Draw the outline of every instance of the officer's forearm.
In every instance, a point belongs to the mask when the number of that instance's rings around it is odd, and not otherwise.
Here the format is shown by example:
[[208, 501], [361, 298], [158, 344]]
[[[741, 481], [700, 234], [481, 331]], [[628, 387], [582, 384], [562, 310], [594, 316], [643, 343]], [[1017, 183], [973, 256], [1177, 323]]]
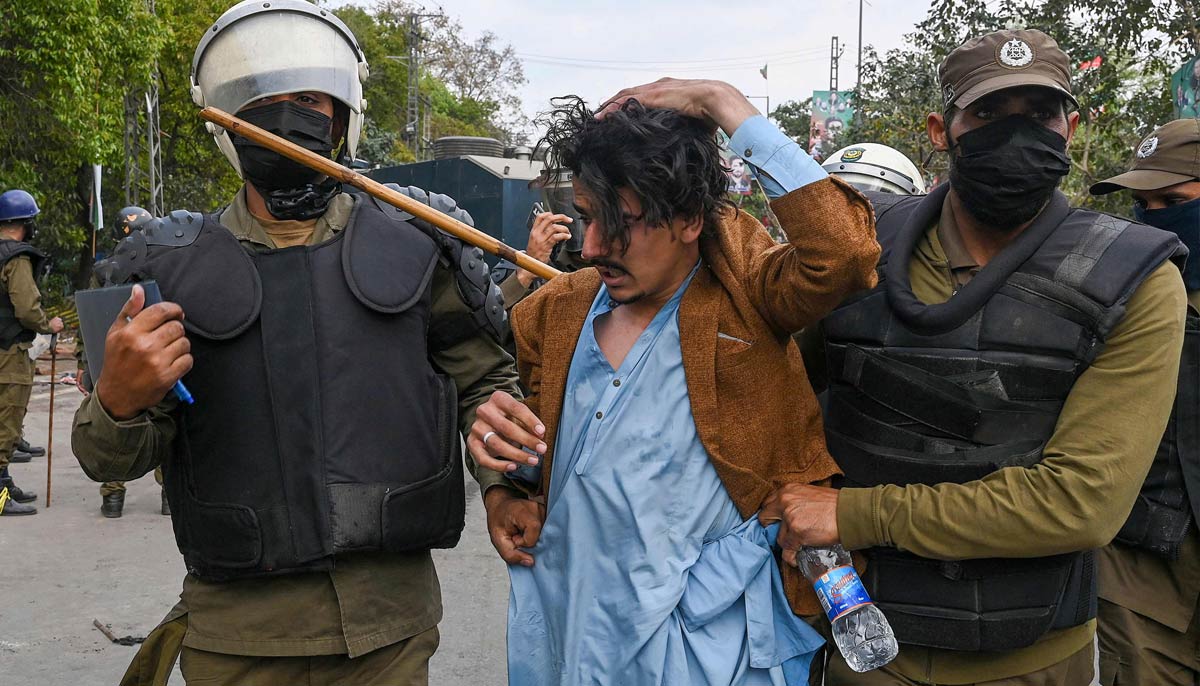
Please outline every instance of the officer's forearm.
[[76, 413], [72, 433], [72, 449], [84, 472], [95, 481], [133, 480], [147, 473], [167, 459], [175, 432], [175, 425], [167, 410], [172, 401], [168, 401], [128, 421], [118, 422], [108, 415], [93, 394], [84, 399]]

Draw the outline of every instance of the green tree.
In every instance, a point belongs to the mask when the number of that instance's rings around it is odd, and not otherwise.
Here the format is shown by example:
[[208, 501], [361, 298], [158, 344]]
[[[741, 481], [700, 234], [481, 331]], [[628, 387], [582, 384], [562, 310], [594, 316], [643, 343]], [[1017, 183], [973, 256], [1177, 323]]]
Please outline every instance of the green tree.
[[797, 101], [788, 101], [775, 108], [771, 113], [771, 117], [784, 133], [790, 137], [797, 139], [803, 139], [803, 145], [807, 146], [807, 141], [810, 135], [812, 97]]
[[75, 271], [82, 246], [90, 242], [89, 197], [92, 164], [118, 169], [123, 159], [123, 100], [127, 83], [148, 80], [156, 54], [163, 41], [160, 22], [146, 11], [143, 0], [64, 0], [53, 3], [17, 0], [0, 4], [0, 119], [8, 124], [0, 129], [0, 189], [19, 187], [31, 191], [43, 209], [38, 243], [51, 253], [58, 273], [47, 293], [51, 299], [65, 290], [68, 282], [62, 271]]
[[[943, 111], [936, 68], [952, 49], [973, 36], [1006, 27], [1039, 28], [1056, 39], [1072, 61], [1074, 91], [1080, 103], [1080, 125], [1069, 148], [1074, 168], [1062, 187], [1074, 204], [1127, 213], [1128, 198], [1121, 195], [1093, 198], [1086, 191], [1092, 183], [1126, 168], [1134, 147], [1151, 129], [1171, 118], [1169, 74], [1196, 51], [1197, 24], [1193, 0], [1002, 0], [945, 0], [934, 3], [925, 19], [906, 38], [907, 47], [881, 56], [869, 48], [865, 54], [859, 99], [860, 116], [846, 134], [848, 140], [880, 142], [899, 149], [924, 168], [930, 178], [945, 176], [945, 155], [935, 155], [924, 130], [927, 114]], [[1076, 66], [1099, 55], [1103, 58], [1100, 68], [1077, 70]]]

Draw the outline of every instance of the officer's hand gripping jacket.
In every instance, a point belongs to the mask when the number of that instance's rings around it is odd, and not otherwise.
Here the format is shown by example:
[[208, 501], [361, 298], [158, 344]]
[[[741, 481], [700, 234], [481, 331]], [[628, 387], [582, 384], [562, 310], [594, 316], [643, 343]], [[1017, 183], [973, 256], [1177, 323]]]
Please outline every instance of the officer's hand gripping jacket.
[[[879, 286], [840, 305], [822, 322], [830, 379], [826, 425], [828, 446], [851, 485], [966, 483], [1008, 466], [1030, 467], [1038, 463], [1071, 388], [1103, 348], [1107, 336], [1121, 320], [1127, 300], [1146, 277], [1167, 259], [1180, 259], [1187, 253], [1171, 234], [1105, 215], [1068, 208], [1065, 197], [1058, 193], [1030, 228], [946, 303], [926, 306], [915, 297], [908, 282], [909, 260], [920, 237], [937, 220], [948, 186], [928, 196], [906, 198], [870, 194], [876, 205], [878, 239], [883, 247]], [[870, 549], [864, 582], [903, 643], [966, 651], [1005, 651], [1031, 645], [1050, 630], [1078, 626], [1096, 615], [1094, 551], [1040, 558], [938, 561], [888, 548]]]
[[[97, 271], [110, 283], [156, 279], [165, 299], [181, 304], [195, 364], [185, 380], [197, 403], [177, 409], [178, 432], [172, 459], [162, 465], [177, 541], [190, 573], [211, 580], [330, 569], [337, 554], [370, 551], [404, 552], [456, 545], [464, 523], [464, 494], [455, 387], [430, 363], [430, 351], [505, 325], [504, 313], [481, 258], [456, 240], [365, 196], [358, 196], [346, 229], [320, 245], [249, 251], [213, 217], [177, 211], [149, 231], [129, 237]], [[473, 329], [464, 325], [436, 342], [429, 336], [432, 276], [439, 262], [456, 269], [459, 290], [472, 309]], [[410, 189], [409, 193], [469, 224], [471, 218], [447, 198]], [[488, 316], [490, 303], [496, 304], [498, 316]]]

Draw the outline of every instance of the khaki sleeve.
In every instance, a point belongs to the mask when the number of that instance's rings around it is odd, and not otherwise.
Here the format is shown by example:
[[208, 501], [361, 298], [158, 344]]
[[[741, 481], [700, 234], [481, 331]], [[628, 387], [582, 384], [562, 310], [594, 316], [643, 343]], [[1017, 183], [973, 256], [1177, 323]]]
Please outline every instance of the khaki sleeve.
[[522, 285], [517, 276], [517, 270], [514, 269], [509, 276], [498, 284], [503, 297], [506, 310], [510, 310], [514, 306], [530, 294], [535, 289]]
[[1174, 401], [1183, 339], [1186, 297], [1179, 270], [1168, 262], [1155, 271], [1132, 295], [1123, 318], [1096, 359], [1073, 386], [1040, 463], [1030, 468], [1010, 467], [965, 484], [913, 485], [841, 490], [837, 510], [837, 522], [842, 543], [852, 549], [886, 545], [930, 558], [947, 560], [995, 557], [1038, 557], [1090, 549], [1108, 544], [1127, 518], [1163, 435]]
[[881, 250], [876, 240], [872, 207], [863, 195], [836, 177], [830, 177], [801, 187], [771, 202], [771, 206], [788, 238], [788, 243], [774, 245], [764, 230], [757, 242], [740, 247], [758, 253], [752, 258], [746, 283], [749, 296], [764, 319], [781, 335], [790, 335], [813, 324], [833, 309], [849, 294], [876, 285], [875, 268]]
[[13, 304], [15, 316], [24, 328], [45, 334], [51, 333], [49, 320], [41, 306], [40, 294], [33, 276], [32, 265], [28, 257], [22, 255], [11, 259], [0, 273], [7, 287], [8, 294]]
[[[516, 397], [521, 397], [513, 358], [492, 338], [482, 331], [473, 337], [444, 349], [431, 349], [431, 357], [435, 365], [454, 380], [458, 392], [460, 429], [464, 435], [468, 433], [475, 419], [475, 410], [497, 390], [505, 391]], [[469, 314], [471, 309], [462, 299], [454, 282], [455, 274], [439, 265], [433, 276], [431, 318], [435, 320], [441, 317]], [[508, 484], [502, 474], [485, 469], [479, 469], [469, 454], [464, 455], [468, 469], [479, 483], [482, 492], [495, 485]]]
[[71, 440], [73, 452], [84, 472], [96, 482], [136, 480], [169, 459], [171, 454], [171, 446], [176, 434], [176, 425], [170, 413], [178, 403], [171, 395], [157, 406], [129, 420], [117, 421], [98, 402], [96, 394], [92, 393], [84, 398], [74, 417]]

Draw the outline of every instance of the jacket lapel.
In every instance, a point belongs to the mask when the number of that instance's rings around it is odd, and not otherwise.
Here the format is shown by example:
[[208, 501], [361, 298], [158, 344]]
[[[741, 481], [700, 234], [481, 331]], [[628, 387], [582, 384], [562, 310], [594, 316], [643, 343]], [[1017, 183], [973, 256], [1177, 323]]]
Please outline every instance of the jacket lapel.
[[544, 321], [548, 323], [545, 329], [541, 354], [542, 360], [540, 398], [540, 417], [546, 429], [545, 439], [547, 450], [541, 462], [542, 472], [540, 495], [548, 495], [554, 447], [558, 425], [565, 398], [565, 389], [574, 352], [591, 305], [599, 289], [600, 282], [593, 269], [591, 274], [580, 278], [579, 286], [549, 301]]
[[681, 349], [691, 408], [697, 432], [710, 457], [719, 456], [719, 430], [717, 404], [715, 365], [718, 324], [722, 290], [706, 261], [681, 300], [679, 314]]

